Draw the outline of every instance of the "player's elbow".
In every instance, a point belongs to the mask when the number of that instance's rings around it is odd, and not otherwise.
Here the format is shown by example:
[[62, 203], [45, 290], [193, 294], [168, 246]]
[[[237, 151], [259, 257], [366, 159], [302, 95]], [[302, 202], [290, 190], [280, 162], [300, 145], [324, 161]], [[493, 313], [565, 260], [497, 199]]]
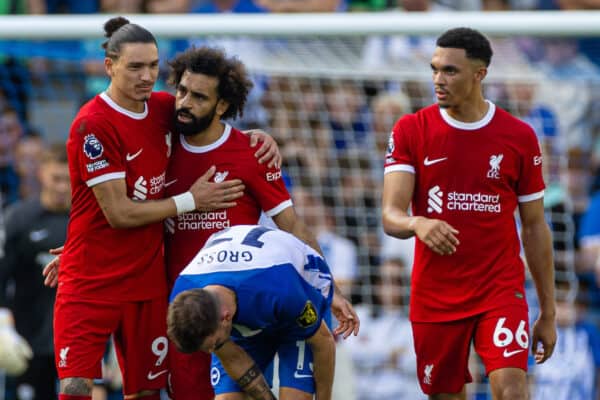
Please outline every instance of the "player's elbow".
[[400, 239], [407, 239], [413, 236], [415, 234], [409, 230], [400, 230], [384, 210], [382, 213], [382, 224], [384, 232], [388, 235]]
[[133, 227], [132, 223], [132, 219], [128, 215], [128, 214], [124, 212], [120, 212], [117, 210], [110, 210], [104, 209], [104, 214], [107, 221], [111, 228], [118, 229], [124, 229]]

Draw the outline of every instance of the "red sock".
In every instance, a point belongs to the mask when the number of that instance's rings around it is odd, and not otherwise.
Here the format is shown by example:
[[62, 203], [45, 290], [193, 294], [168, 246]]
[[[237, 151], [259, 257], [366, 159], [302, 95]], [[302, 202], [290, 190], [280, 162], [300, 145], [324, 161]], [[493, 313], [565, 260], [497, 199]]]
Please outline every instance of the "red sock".
[[83, 395], [72, 395], [59, 393], [59, 395], [58, 399], [61, 400], [90, 400], [92, 399], [91, 395], [87, 396]]

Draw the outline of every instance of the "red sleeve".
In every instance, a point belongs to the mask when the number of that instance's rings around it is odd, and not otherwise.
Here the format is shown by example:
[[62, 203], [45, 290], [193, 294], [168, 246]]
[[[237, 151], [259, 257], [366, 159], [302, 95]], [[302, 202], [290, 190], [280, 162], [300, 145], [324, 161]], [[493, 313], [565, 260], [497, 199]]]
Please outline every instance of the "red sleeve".
[[524, 137], [519, 141], [522, 143], [521, 154], [521, 168], [519, 180], [517, 186], [517, 194], [520, 202], [532, 201], [542, 197], [545, 186], [543, 178], [542, 163], [542, 156], [538, 140], [533, 130], [527, 126], [522, 135]]
[[397, 171], [415, 172], [415, 165], [414, 156], [411, 143], [416, 136], [415, 117], [412, 113], [404, 116], [397, 121], [392, 130], [388, 144], [385, 161], [385, 173]]
[[125, 178], [125, 167], [123, 163], [123, 158], [120, 152], [120, 142], [117, 136], [116, 129], [98, 116], [94, 115], [88, 115], [76, 120], [71, 128], [72, 148], [72, 154], [76, 154], [77, 166], [82, 180], [90, 187], [102, 182], [114, 179]]
[[285, 209], [292, 206], [291, 198], [288, 192], [283, 179], [281, 170], [277, 168], [269, 168], [264, 164], [259, 164], [256, 160], [253, 176], [246, 182], [265, 214], [271, 217], [278, 214]]

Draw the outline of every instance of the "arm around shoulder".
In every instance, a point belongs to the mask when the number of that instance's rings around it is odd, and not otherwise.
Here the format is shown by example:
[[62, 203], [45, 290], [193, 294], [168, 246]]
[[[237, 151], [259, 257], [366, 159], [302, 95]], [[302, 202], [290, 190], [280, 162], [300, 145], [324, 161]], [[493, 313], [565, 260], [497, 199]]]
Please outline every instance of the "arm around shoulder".
[[126, 184], [124, 179], [114, 179], [94, 185], [92, 189], [99, 205], [110, 226], [117, 229], [130, 228], [141, 226], [162, 221], [166, 218], [177, 215], [177, 210], [175, 202], [172, 198], [159, 200], [141, 201], [134, 201], [127, 196], [127, 191]]

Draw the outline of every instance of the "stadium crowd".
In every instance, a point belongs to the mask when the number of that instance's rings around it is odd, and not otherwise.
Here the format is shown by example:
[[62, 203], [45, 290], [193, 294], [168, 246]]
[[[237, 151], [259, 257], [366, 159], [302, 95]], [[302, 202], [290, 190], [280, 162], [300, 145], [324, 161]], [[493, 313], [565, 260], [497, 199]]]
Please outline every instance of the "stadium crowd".
[[[261, 128], [275, 137], [282, 151], [284, 179], [300, 216], [312, 229], [342, 291], [357, 305], [365, 328], [361, 335], [337, 346], [351, 362], [338, 379], [353, 383], [353, 391], [342, 398], [352, 400], [419, 398], [411, 337], [406, 336], [410, 269], [413, 257], [411, 240], [400, 241], [385, 235], [381, 225], [381, 200], [383, 164], [391, 128], [397, 119], [433, 102], [429, 73], [435, 38], [397, 35], [334, 40], [329, 49], [344, 52], [339, 61], [333, 53], [326, 57], [340, 73], [331, 76], [316, 59], [312, 73], [294, 54], [300, 50], [312, 58], [323, 44], [318, 40], [289, 40], [234, 38], [186, 38], [158, 41], [162, 64], [191, 45], [217, 45], [240, 57], [250, 69], [255, 86], [250, 95], [243, 118], [234, 122], [239, 129]], [[544, 205], [553, 236], [557, 290], [559, 337], [554, 357], [541, 366], [531, 366], [531, 391], [534, 399], [597, 399], [600, 373], [600, 88], [600, 38], [491, 38], [495, 53], [492, 71], [484, 86], [485, 96], [533, 126], [544, 151], [546, 187]], [[64, 141], [77, 108], [108, 86], [97, 40], [44, 42], [0, 41], [0, 192], [6, 229], [4, 256], [0, 264], [0, 307], [9, 307], [23, 289], [14, 283], [23, 277], [13, 272], [15, 263], [30, 263], [40, 271], [50, 257], [45, 250], [15, 261], [17, 236], [11, 234], [16, 210], [39, 199], [44, 191], [43, 168], [48, 161], [47, 150]], [[579, 9], [594, 7], [584, 0], [343, 0], [317, 1], [245, 0], [142, 0], [114, 1], [19, 0], [0, 2], [1, 14], [154, 13], [225, 13], [396, 11], [414, 12]], [[119, 396], [119, 369], [109, 348], [104, 369], [105, 382], [99, 382], [95, 396]], [[39, 399], [31, 388], [19, 384], [18, 378], [6, 376], [4, 385], [0, 384], [0, 399]], [[471, 389], [470, 399], [491, 399], [480, 363], [474, 356], [471, 362], [478, 384]], [[36, 225], [18, 232], [29, 244], [43, 242], [44, 228]], [[283, 53], [286, 62], [303, 67], [306, 73], [286, 73], [286, 63], [276, 70], [264, 66], [279, 59]], [[162, 68], [155, 90], [171, 90], [166, 83], [166, 68]], [[383, 330], [395, 339], [381, 346]], [[531, 295], [531, 320], [535, 318], [535, 301]], [[38, 312], [52, 314], [52, 303]], [[377, 370], [377, 391], [371, 388]], [[56, 218], [65, 213], [59, 206]], [[405, 72], [394, 76], [394, 68]], [[17, 329], [25, 325], [17, 320]]]

